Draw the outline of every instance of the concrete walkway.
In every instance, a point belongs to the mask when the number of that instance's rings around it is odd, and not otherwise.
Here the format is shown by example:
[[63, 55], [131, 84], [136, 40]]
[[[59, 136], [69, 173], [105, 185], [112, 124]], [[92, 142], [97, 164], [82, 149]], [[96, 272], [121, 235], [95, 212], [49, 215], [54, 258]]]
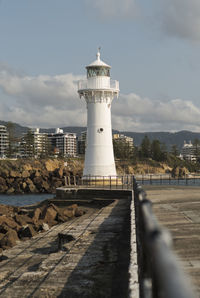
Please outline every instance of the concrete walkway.
[[173, 186], [146, 186], [143, 188], [147, 191], [147, 196], [153, 203], [153, 209], [156, 216], [161, 224], [169, 229], [173, 238], [174, 249], [182, 261], [183, 268], [187, 272], [196, 288], [198, 293], [198, 297], [200, 297], [200, 187], [191, 187], [187, 186], [183, 187], [179, 186], [171, 187]]
[[[128, 268], [130, 260], [129, 241], [130, 243], [130, 199], [125, 200], [105, 201], [98, 202], [95, 206], [87, 207], [87, 213], [80, 217], [59, 225], [55, 226], [45, 233], [39, 234], [35, 237], [25, 242], [21, 242], [13, 248], [5, 251], [4, 256], [9, 257], [0, 263], [0, 297], [73, 297], [126, 297], [128, 289]], [[58, 233], [63, 233], [74, 236], [74, 240], [64, 244], [62, 250], [58, 250]]]

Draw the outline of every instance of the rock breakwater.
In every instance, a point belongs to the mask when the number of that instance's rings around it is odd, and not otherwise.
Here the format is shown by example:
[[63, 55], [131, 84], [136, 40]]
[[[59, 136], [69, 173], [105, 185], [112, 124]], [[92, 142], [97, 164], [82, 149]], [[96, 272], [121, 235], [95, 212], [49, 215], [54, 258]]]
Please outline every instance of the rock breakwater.
[[65, 176], [76, 175], [81, 175], [83, 166], [81, 162], [73, 160], [67, 163], [62, 160], [54, 159], [50, 159], [46, 160], [17, 160], [13, 161], [9, 160], [4, 160], [0, 161], [0, 193], [5, 193], [9, 194], [16, 193], [54, 193], [56, 188], [65, 185]]
[[14, 246], [21, 240], [25, 240], [30, 238], [39, 233], [43, 232], [47, 230], [53, 226], [66, 221], [74, 217], [77, 217], [82, 215], [86, 212], [81, 209], [79, 209], [77, 204], [73, 204], [69, 206], [65, 207], [59, 207], [54, 204], [49, 200], [35, 206], [29, 207], [17, 207], [2, 205], [0, 205], [0, 254], [4, 250]]

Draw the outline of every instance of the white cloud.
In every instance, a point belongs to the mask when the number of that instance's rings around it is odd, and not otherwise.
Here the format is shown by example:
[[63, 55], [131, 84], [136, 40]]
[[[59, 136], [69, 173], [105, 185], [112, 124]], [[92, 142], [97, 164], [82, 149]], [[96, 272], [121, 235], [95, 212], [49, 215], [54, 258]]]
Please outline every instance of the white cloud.
[[[86, 107], [83, 99], [80, 100], [77, 93], [77, 80], [82, 79], [82, 76], [76, 76], [71, 74], [52, 76], [38, 75], [40, 76], [29, 76], [17, 73], [5, 67], [0, 67], [0, 88], [4, 93], [0, 92], [0, 100], [1, 104], [0, 115], [0, 120], [9, 120], [24, 125], [35, 127], [49, 127], [72, 126], [86, 126]], [[199, 131], [200, 125], [200, 108], [196, 106], [190, 101], [185, 101], [181, 99], [172, 99], [168, 101], [154, 100], [131, 93], [127, 95], [121, 94], [119, 99], [114, 100], [112, 106], [112, 114], [113, 128], [121, 130], [138, 131], [172, 131], [185, 129], [195, 131]]]
[[129, 17], [134, 15], [136, 11], [136, 7], [135, 0], [89, 0], [85, 0], [88, 9], [90, 9], [91, 8], [96, 10], [98, 14], [99, 14], [105, 18], [120, 17]]
[[196, 107], [191, 101], [185, 101], [181, 99], [173, 99], [168, 101], [163, 102], [158, 100], [153, 100], [149, 98], [143, 98], [133, 93], [126, 95], [121, 95], [118, 102], [113, 102], [113, 127], [118, 128], [122, 130], [137, 131], [165, 131], [188, 130], [199, 131], [200, 125], [200, 108]]
[[194, 40], [200, 40], [200, 0], [152, 0], [157, 5], [158, 13], [153, 17], [160, 22], [161, 27], [165, 34], [172, 36], [189, 39]]
[[13, 121], [32, 126], [39, 126], [44, 127], [48, 126], [73, 125], [85, 125], [86, 114], [83, 100], [80, 101], [77, 92], [77, 81], [83, 77], [70, 74], [54, 76], [42, 75], [32, 77], [34, 76], [20, 75], [8, 69], [10, 68], [0, 67], [0, 87], [3, 91], [5, 95], [10, 97], [5, 104], [4, 99], [3, 93], [1, 97], [2, 106], [0, 112], [0, 119], [6, 118]]

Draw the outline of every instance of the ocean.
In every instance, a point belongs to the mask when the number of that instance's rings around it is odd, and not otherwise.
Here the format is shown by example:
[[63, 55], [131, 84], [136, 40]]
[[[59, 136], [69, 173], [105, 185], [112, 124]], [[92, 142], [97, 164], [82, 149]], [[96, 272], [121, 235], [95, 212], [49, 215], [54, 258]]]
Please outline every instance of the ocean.
[[22, 206], [31, 205], [37, 203], [38, 203], [47, 199], [52, 198], [56, 195], [54, 194], [22, 194], [12, 195], [0, 194], [0, 204], [10, 205], [15, 206]]

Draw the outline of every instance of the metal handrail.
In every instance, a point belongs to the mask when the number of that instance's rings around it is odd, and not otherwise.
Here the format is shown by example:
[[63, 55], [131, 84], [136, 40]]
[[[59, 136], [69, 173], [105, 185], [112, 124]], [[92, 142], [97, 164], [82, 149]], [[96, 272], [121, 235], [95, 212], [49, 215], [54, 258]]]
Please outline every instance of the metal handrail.
[[121, 189], [123, 190], [128, 189], [132, 190], [133, 188], [133, 177], [132, 175], [114, 176], [81, 176], [75, 175], [77, 176], [66, 176], [64, 177], [65, 181], [65, 187], [71, 187], [71, 186], [92, 188]]
[[156, 297], [169, 298], [191, 298], [195, 297], [187, 278], [183, 272], [176, 256], [172, 251], [171, 246], [172, 240], [168, 231], [159, 224], [152, 210], [152, 204], [147, 198], [146, 194], [142, 188], [138, 184], [134, 177], [133, 179], [134, 198], [136, 217], [136, 232], [138, 248], [139, 277], [140, 287], [140, 297], [143, 298], [151, 297], [152, 298]]
[[[93, 87], [90, 82], [89, 83], [87, 79], [85, 80], [78, 81], [78, 90], [93, 89], [102, 89], [102, 86], [98, 87], [98, 85], [94, 85]], [[105, 89], [112, 90], [112, 89], [117, 90], [119, 90], [119, 82], [115, 80], [110, 80], [110, 82], [109, 86], [105, 87]]]

